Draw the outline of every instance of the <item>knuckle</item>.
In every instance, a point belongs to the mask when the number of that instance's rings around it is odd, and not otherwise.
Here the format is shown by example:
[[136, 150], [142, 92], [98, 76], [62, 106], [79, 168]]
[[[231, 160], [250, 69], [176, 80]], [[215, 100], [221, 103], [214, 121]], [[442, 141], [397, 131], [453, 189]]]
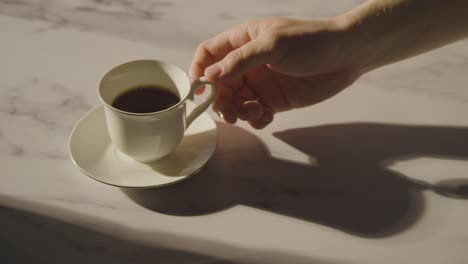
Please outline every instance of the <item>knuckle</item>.
[[197, 53], [202, 52], [206, 49], [206, 47], [207, 41], [203, 41], [205, 42], [200, 43], [197, 47], [196, 51]]
[[209, 44], [209, 40], [207, 40], [199, 44], [196, 50], [196, 54], [203, 54], [205, 56], [214, 57], [208, 48]]
[[272, 31], [269, 35], [269, 41], [271, 44], [272, 49], [279, 49], [283, 48], [286, 44], [286, 37], [278, 31]]
[[251, 21], [246, 21], [248, 22], [245, 22], [237, 26], [236, 29], [242, 32], [248, 32], [249, 28], [253, 27], [252, 26], [252, 25]]
[[228, 63], [229, 64], [225, 66], [229, 66], [234, 67], [241, 63], [245, 58], [245, 54], [242, 48], [240, 48], [235, 51], [230, 53], [226, 58], [226, 60]]
[[284, 46], [283, 41], [282, 41], [280, 36], [276, 33], [271, 33], [273, 34], [270, 34], [265, 38], [263, 42], [262, 53], [269, 56], [273, 56], [277, 55], [278, 51], [281, 51], [281, 47]]

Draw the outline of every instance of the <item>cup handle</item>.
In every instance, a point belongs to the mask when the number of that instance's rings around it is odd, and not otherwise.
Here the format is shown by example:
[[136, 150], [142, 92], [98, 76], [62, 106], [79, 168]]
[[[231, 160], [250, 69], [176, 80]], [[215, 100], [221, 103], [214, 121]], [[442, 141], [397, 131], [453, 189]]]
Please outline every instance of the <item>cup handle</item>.
[[216, 86], [214, 82], [207, 81], [205, 76], [204, 78], [204, 76], [194, 81], [191, 85], [190, 92], [188, 97], [191, 101], [192, 100], [194, 99], [195, 91], [197, 88], [203, 85], [208, 85], [211, 89], [209, 97], [203, 102], [194, 108], [191, 112], [186, 118], [186, 128], [188, 128], [193, 121], [205, 111], [214, 100], [216, 95]]

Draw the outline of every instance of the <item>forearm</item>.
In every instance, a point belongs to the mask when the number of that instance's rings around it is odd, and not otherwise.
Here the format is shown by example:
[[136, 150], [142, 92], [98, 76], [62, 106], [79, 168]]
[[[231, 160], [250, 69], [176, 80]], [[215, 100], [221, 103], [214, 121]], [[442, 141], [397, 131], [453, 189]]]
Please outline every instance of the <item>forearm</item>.
[[343, 21], [343, 25], [346, 27], [348, 48], [352, 51], [349, 59], [357, 63], [362, 72], [366, 72], [381, 66], [394, 62], [440, 47], [468, 36], [468, 0], [371, 0], [336, 19]]

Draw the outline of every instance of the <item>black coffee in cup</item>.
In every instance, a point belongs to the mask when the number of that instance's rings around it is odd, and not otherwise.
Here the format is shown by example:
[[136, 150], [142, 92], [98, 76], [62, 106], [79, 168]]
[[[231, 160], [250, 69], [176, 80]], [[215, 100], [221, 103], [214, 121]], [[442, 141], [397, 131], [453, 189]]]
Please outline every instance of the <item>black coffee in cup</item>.
[[143, 85], [128, 90], [117, 96], [115, 100], [113, 101], [112, 106], [120, 110], [128, 112], [137, 113], [150, 113], [164, 110], [169, 108], [177, 104], [180, 100], [179, 96], [172, 92], [168, 89], [157, 85]]

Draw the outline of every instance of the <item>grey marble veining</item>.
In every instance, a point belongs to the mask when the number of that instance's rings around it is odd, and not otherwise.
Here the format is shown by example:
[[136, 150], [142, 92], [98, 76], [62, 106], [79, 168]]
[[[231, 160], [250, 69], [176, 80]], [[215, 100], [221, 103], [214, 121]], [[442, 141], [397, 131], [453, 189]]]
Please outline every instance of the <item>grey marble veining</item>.
[[142, 263], [463, 263], [467, 258], [468, 237], [467, 228], [468, 120], [463, 113], [468, 112], [468, 41], [461, 41], [415, 58], [380, 69], [365, 76], [342, 94], [320, 105], [277, 115], [274, 123], [265, 130], [255, 132], [242, 122], [235, 126], [218, 123], [218, 147], [215, 156], [199, 174], [179, 184], [155, 190], [123, 190], [98, 183], [84, 176], [68, 158], [68, 137], [74, 125], [82, 115], [99, 104], [96, 94], [96, 85], [102, 73], [116, 64], [135, 58], [156, 58], [170, 61], [186, 69], [199, 42], [229, 27], [249, 19], [272, 16], [287, 16], [301, 18], [317, 18], [335, 15], [364, 1], [360, 0], [333, 1], [313, 0], [216, 1], [84, 0], [70, 1], [48, 0], [0, 0], [0, 31], [2, 35], [0, 70], [4, 75], [0, 80], [0, 193], [0, 253], [6, 263], [79, 263], [87, 262]]
[[[318, 18], [336, 15], [364, 2], [364, 0], [355, 0], [339, 1], [339, 4], [324, 0], [306, 1], [245, 1], [225, 2], [221, 3], [217, 1], [156, 1], [152, 0], [138, 1], [98, 1], [90, 0], [68, 1], [49, 0], [45, 1], [32, 1], [24, 0], [20, 1], [2, 0], [0, 4], [0, 14], [50, 22], [50, 25], [42, 29], [62, 27], [83, 30], [125, 38], [134, 41], [139, 41], [162, 47], [175, 47], [193, 52], [200, 42], [232, 26], [248, 20], [264, 17], [279, 16], [302, 18]], [[423, 55], [411, 62], [399, 63], [397, 67], [388, 67], [382, 71], [388, 76], [393, 76], [383, 83], [379, 80], [380, 76], [378, 72], [366, 76], [363, 80], [370, 79], [379, 82], [378, 88], [383, 88], [391, 90], [401, 90], [431, 94], [438, 97], [450, 98], [454, 100], [468, 100], [468, 91], [457, 86], [445, 85], [454, 78], [463, 78], [463, 74], [467, 68], [468, 41], [465, 40], [434, 52], [430, 55]]]
[[283, 16], [303, 18], [316, 18], [330, 16], [346, 10], [364, 1], [363, 0], [341, 1], [338, 8], [323, 1], [230, 1], [187, 1], [183, 0], [161, 1], [148, 0], [138, 1], [117, 0], [113, 1], [86, 0], [70, 1], [49, 0], [43, 1], [31, 1], [25, 0], [19, 1], [1, 0], [0, 5], [0, 13], [8, 15], [48, 21], [55, 27], [65, 26], [107, 34], [169, 47], [176, 46], [183, 48], [194, 48], [198, 43], [212, 35], [229, 27], [253, 18], [277, 16]]
[[[82, 96], [58, 83], [50, 83], [42, 82], [39, 78], [35, 77], [29, 80], [25, 80], [21, 83], [8, 87], [2, 89], [0, 111], [1, 120], [8, 130], [1, 130], [2, 144], [6, 146], [0, 150], [4, 154], [9, 154], [14, 156], [33, 155], [44, 155], [51, 158], [68, 158], [68, 147], [65, 143], [69, 133], [75, 122], [80, 116], [84, 112], [91, 109], [91, 105]], [[35, 131], [34, 138], [20, 128], [27, 128]], [[44, 140], [45, 139], [60, 138], [57, 144], [50, 144], [52, 140]]]

